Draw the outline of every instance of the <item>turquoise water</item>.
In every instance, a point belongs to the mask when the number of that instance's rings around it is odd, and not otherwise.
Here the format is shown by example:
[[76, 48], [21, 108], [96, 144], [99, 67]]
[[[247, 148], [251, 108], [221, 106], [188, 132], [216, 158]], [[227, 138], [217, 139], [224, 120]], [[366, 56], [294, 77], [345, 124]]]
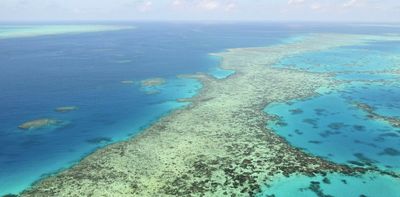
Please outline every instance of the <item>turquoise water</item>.
[[[374, 165], [383, 168], [396, 169], [400, 169], [400, 155], [392, 155], [386, 154], [387, 150], [400, 150], [400, 129], [394, 127], [388, 123], [380, 120], [372, 120], [367, 117], [367, 113], [356, 107], [353, 99], [349, 98], [347, 92], [335, 91], [331, 93], [305, 100], [270, 105], [266, 110], [269, 114], [276, 115], [280, 117], [277, 121], [268, 123], [268, 126], [276, 131], [279, 135], [283, 136], [292, 144], [316, 155], [326, 158], [335, 162], [358, 166], [365, 166]], [[358, 85], [353, 89], [364, 90], [362, 86]], [[356, 92], [351, 91], [351, 96]]]
[[[394, 69], [399, 66], [398, 59], [394, 58], [400, 53], [400, 42], [386, 42], [380, 43], [372, 43], [364, 46], [354, 46], [337, 48], [319, 52], [312, 52], [303, 54], [295, 55], [294, 56], [282, 59], [275, 67], [291, 68], [315, 72], [372, 72], [390, 70]], [[385, 48], [382, 47], [383, 44]]]
[[236, 72], [232, 70], [228, 70], [222, 69], [218, 67], [214, 68], [212, 68], [209, 72], [211, 75], [218, 79], [223, 79], [228, 77], [235, 73]]
[[269, 197], [273, 195], [277, 197], [299, 196], [306, 197], [343, 197], [347, 196], [352, 197], [377, 197], [381, 196], [390, 197], [398, 197], [400, 193], [399, 181], [391, 177], [374, 174], [369, 174], [356, 177], [347, 176], [339, 174], [329, 174], [324, 177], [324, 176], [309, 177], [300, 175], [295, 175], [288, 177], [281, 176], [273, 178], [275, 181], [270, 185], [264, 187], [262, 190], [269, 191], [257, 196], [260, 197]]
[[[224, 79], [230, 76], [236, 72], [234, 70], [230, 70], [222, 69], [221, 67], [217, 66], [214, 67], [210, 68], [207, 73], [208, 73], [214, 77], [218, 79]], [[217, 61], [219, 66], [223, 58], [221, 58], [217, 56], [211, 56], [216, 63]]]
[[340, 80], [351, 81], [374, 81], [393, 80], [399, 80], [400, 78], [400, 76], [399, 75], [391, 74], [371, 73], [364, 73], [352, 72], [350, 73], [345, 73], [337, 74], [336, 79]]
[[282, 43], [289, 44], [291, 44], [301, 42], [310, 37], [312, 35], [306, 34], [298, 34], [300, 35], [292, 36], [290, 37], [282, 40]]
[[343, 92], [344, 96], [354, 101], [364, 103], [370, 106], [374, 107], [374, 111], [380, 115], [390, 117], [396, 118], [400, 118], [400, 104], [399, 100], [400, 96], [400, 85], [397, 81], [392, 83], [364, 83], [358, 84], [351, 86]]
[[[324, 158], [334, 162], [359, 167], [377, 167], [383, 170], [400, 172], [400, 128], [393, 126], [388, 121], [370, 118], [365, 110], [358, 108], [357, 103], [368, 104], [377, 114], [390, 118], [400, 118], [400, 87], [398, 82], [400, 75], [390, 71], [400, 69], [400, 65], [397, 59], [400, 55], [400, 42], [377, 42], [359, 46], [352, 46], [296, 55], [282, 59], [275, 67], [296, 69], [313, 72], [334, 74], [334, 79], [345, 83], [336, 87], [326, 88], [321, 88], [316, 96], [300, 100], [294, 100], [283, 103], [274, 103], [267, 106], [265, 112], [277, 118], [266, 125], [283, 137], [291, 144], [307, 152]], [[327, 184], [322, 181], [323, 177], [311, 177], [301, 176], [281, 177], [271, 182], [271, 187], [265, 187], [259, 196], [268, 196], [273, 194], [277, 197], [282, 196], [384, 196], [395, 197], [400, 196], [400, 180], [386, 176], [374, 174], [367, 174], [361, 177], [350, 177], [334, 174], [336, 175], [327, 175], [331, 183]], [[345, 179], [347, 184], [342, 184]]]

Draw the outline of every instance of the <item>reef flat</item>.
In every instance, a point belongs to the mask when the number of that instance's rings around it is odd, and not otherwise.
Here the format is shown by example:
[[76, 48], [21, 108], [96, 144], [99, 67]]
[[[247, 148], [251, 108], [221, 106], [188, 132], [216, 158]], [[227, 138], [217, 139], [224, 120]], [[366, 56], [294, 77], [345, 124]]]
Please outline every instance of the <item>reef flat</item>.
[[126, 29], [131, 29], [135, 27], [128, 26], [106, 25], [44, 25], [46, 26], [38, 25], [24, 25], [26, 26], [18, 25], [13, 26], [0, 26], [0, 39], [16, 38], [25, 37], [30, 37], [50, 35], [66, 34], [77, 33], [98, 32], [105, 31], [114, 31]]
[[[127, 141], [110, 145], [93, 153], [71, 168], [39, 181], [29, 189], [22, 193], [22, 196], [180, 196], [252, 196], [260, 191], [261, 186], [269, 182], [277, 175], [301, 174], [310, 176], [321, 175], [332, 172], [353, 175], [375, 169], [370, 169], [336, 164], [308, 154], [289, 145], [285, 140], [266, 128], [267, 120], [273, 118], [263, 112], [266, 105], [275, 102], [284, 102], [292, 99], [305, 98], [315, 95], [318, 88], [331, 86], [337, 83], [330, 75], [271, 67], [282, 58], [297, 54], [351, 45], [366, 43], [371, 40], [384, 40], [393, 38], [356, 35], [326, 34], [317, 34], [300, 41], [267, 47], [231, 49], [218, 55], [223, 58], [221, 68], [230, 70], [234, 70], [235, 74], [221, 80], [202, 74], [187, 76], [200, 80], [203, 84], [203, 90], [192, 100], [192, 104], [183, 109], [178, 110], [162, 118], [137, 136]], [[381, 172], [395, 176], [399, 175], [389, 172]]]

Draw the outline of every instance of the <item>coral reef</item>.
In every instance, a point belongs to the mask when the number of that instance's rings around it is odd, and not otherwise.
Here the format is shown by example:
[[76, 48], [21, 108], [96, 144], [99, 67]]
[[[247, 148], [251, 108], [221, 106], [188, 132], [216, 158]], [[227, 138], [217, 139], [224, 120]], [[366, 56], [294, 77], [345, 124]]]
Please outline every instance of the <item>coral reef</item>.
[[[274, 102], [282, 102], [293, 99], [313, 96], [318, 88], [322, 86], [330, 87], [334, 83], [328, 75], [286, 69], [272, 68], [272, 65], [284, 57], [296, 54], [364, 43], [370, 40], [387, 38], [359, 35], [317, 34], [298, 42], [267, 47], [231, 49], [218, 55], [223, 58], [221, 68], [235, 70], [235, 74], [223, 80], [219, 80], [204, 74], [185, 76], [200, 80], [204, 87], [186, 108], [175, 111], [164, 117], [137, 136], [127, 141], [112, 144], [93, 153], [71, 168], [39, 181], [25, 192], [21, 196], [224, 196], [252, 196], [260, 191], [260, 187], [267, 183], [280, 173], [286, 176], [297, 173], [310, 176], [335, 172], [352, 175], [378, 169], [366, 167], [352, 167], [336, 164], [306, 153], [289, 145], [285, 140], [266, 128], [266, 121], [274, 118], [263, 112], [265, 106]], [[163, 80], [152, 80], [142, 83], [146, 86], [159, 85]], [[320, 195], [318, 184], [310, 185], [311, 189]], [[395, 176], [399, 176], [391, 172], [380, 172]]]
[[64, 113], [74, 111], [80, 109], [76, 106], [62, 106], [64, 107], [59, 107], [54, 110], [57, 112]]
[[161, 78], [152, 78], [150, 79], [142, 80], [140, 83], [142, 87], [150, 87], [163, 85], [166, 81], [165, 79]]
[[42, 118], [44, 119], [38, 119], [29, 121], [22, 124], [18, 126], [18, 128], [26, 130], [38, 129], [43, 128], [50, 126], [54, 126], [58, 125], [62, 123], [60, 120], [51, 119], [47, 118]]
[[381, 115], [375, 112], [373, 108], [367, 104], [358, 102], [354, 104], [356, 105], [356, 106], [367, 113], [368, 118], [374, 119], [381, 120], [385, 121], [392, 125], [393, 127], [400, 128], [400, 119], [392, 117], [386, 116]]

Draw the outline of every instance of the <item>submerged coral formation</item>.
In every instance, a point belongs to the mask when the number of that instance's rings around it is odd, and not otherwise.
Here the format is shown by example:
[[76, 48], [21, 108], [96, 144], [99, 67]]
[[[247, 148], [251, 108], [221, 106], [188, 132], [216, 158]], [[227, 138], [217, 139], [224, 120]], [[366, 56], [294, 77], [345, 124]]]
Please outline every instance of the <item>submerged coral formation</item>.
[[166, 80], [162, 78], [152, 78], [150, 79], [142, 80], [140, 83], [142, 87], [150, 87], [162, 85], [166, 82]]
[[357, 104], [356, 102], [356, 106], [367, 113], [368, 118], [374, 119], [381, 120], [385, 121], [392, 125], [394, 127], [400, 128], [400, 119], [398, 118], [393, 117], [385, 116], [379, 114], [374, 111], [373, 107], [372, 107], [367, 104], [358, 102]]
[[57, 112], [63, 113], [73, 111], [80, 109], [76, 106], [62, 106], [64, 107], [59, 107], [54, 110]]
[[42, 119], [38, 119], [26, 122], [18, 126], [18, 128], [26, 130], [37, 129], [38, 129], [50, 126], [55, 126], [61, 124], [61, 121], [59, 120], [52, 119], [48, 118], [44, 118]]
[[[372, 39], [381, 39], [380, 37], [353, 35], [322, 34], [312, 36], [299, 42], [288, 43], [269, 47], [232, 49], [219, 54], [223, 59], [221, 67], [224, 69], [235, 70], [235, 74], [223, 80], [200, 74], [192, 76], [203, 82], [203, 88], [188, 107], [173, 112], [160, 120], [130, 140], [110, 145], [91, 154], [73, 167], [58, 174], [41, 180], [21, 195], [26, 196], [155, 196], [252, 196], [260, 191], [261, 186], [265, 184], [279, 174], [287, 176], [295, 173], [312, 176], [317, 174], [324, 175], [330, 172], [336, 172], [344, 174], [355, 174], [377, 169], [354, 167], [336, 164], [306, 153], [289, 145], [284, 139], [265, 127], [267, 120], [274, 118], [263, 112], [264, 107], [270, 103], [308, 97], [314, 95], [317, 88], [324, 86], [328, 87], [336, 83], [327, 75], [286, 69], [274, 68], [270, 66], [284, 57], [301, 53], [363, 43]], [[159, 85], [164, 80], [152, 80], [142, 83], [146, 86]], [[317, 185], [310, 185], [314, 191], [319, 192]], [[380, 172], [396, 176], [393, 172]], [[292, 113], [302, 113], [298, 109]], [[388, 153], [395, 153], [390, 149]]]
[[130, 80], [124, 80], [120, 82], [123, 84], [134, 84], [134, 81]]

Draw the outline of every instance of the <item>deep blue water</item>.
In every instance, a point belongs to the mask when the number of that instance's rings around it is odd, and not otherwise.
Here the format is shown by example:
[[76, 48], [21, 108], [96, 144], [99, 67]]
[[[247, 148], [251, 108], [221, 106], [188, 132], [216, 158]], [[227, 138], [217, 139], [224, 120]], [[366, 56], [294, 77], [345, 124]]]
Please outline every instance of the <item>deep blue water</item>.
[[[195, 95], [202, 85], [195, 80], [179, 79], [175, 75], [199, 72], [208, 72], [218, 78], [227, 77], [231, 72], [218, 70], [219, 59], [207, 54], [218, 52], [228, 48], [262, 46], [278, 43], [294, 42], [306, 33], [322, 32], [361, 33], [393, 33], [394, 28], [353, 27], [349, 25], [344, 26], [316, 24], [269, 24], [261, 23], [231, 24], [147, 23], [136, 23], [136, 29], [104, 32], [7, 39], [0, 40], [0, 195], [8, 193], [18, 193], [42, 176], [71, 166], [85, 155], [102, 146], [131, 137], [163, 115], [188, 103], [175, 102], [179, 98], [186, 98]], [[56, 118], [66, 123], [59, 127], [25, 131], [17, 128], [21, 123], [38, 118]], [[148, 94], [136, 84], [122, 84], [123, 79], [137, 81], [152, 77], [163, 77], [167, 79], [166, 84], [156, 88], [161, 93], [155, 94]], [[78, 106], [78, 110], [66, 113], [58, 113], [53, 110], [61, 106]], [[388, 107], [389, 113], [397, 113], [396, 109]]]

